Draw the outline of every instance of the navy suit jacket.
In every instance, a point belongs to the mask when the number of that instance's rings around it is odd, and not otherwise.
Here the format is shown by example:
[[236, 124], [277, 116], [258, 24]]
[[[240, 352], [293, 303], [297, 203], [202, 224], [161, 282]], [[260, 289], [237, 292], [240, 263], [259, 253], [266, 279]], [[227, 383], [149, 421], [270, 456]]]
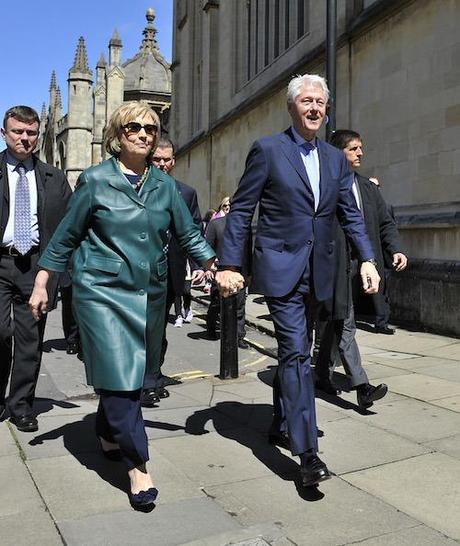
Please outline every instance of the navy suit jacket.
[[362, 217], [351, 191], [352, 178], [344, 154], [321, 140], [317, 139], [320, 168], [320, 202], [315, 212], [313, 194], [299, 150], [290, 128], [282, 133], [259, 139], [253, 145], [248, 155], [245, 170], [232, 201], [231, 211], [228, 215], [220, 264], [224, 266], [242, 266], [243, 246], [257, 204], [260, 204], [254, 247], [251, 291], [274, 297], [281, 297], [292, 291], [305, 271], [313, 281], [315, 297], [320, 301], [327, 299], [332, 295], [334, 268], [334, 246], [333, 221], [337, 214], [362, 259], [374, 258], [374, 254], [366, 232]]

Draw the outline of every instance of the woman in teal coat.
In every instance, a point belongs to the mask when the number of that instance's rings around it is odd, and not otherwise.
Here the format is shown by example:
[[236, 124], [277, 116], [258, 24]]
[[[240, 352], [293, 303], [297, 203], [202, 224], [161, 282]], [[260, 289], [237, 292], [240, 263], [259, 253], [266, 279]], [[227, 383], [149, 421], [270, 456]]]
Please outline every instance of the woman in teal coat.
[[146, 102], [125, 103], [114, 112], [106, 130], [105, 145], [112, 158], [81, 173], [67, 212], [39, 262], [42, 269], [37, 275], [30, 305], [35, 318], [45, 311], [47, 302], [46, 285], [50, 272], [63, 272], [71, 255], [73, 274], [73, 305], [80, 332], [88, 384], [93, 385], [100, 396], [96, 425], [103, 452], [110, 458], [121, 458], [126, 462], [131, 483], [130, 501], [135, 509], [152, 508], [157, 492], [145, 467], [148, 456], [148, 446], [140, 405], [140, 395], [145, 371], [154, 372], [159, 363], [165, 306], [167, 274], [166, 250], [170, 231], [174, 233], [186, 253], [210, 269], [215, 254], [201, 236], [172, 178], [149, 164], [159, 136], [159, 118]]

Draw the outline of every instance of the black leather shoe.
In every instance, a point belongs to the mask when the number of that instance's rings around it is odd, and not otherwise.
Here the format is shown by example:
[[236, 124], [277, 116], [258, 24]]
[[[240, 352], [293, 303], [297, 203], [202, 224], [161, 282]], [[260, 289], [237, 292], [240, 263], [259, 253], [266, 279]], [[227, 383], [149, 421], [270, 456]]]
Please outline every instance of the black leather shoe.
[[384, 397], [387, 393], [388, 389], [387, 385], [383, 383], [375, 386], [368, 384], [359, 385], [356, 390], [357, 390], [357, 399], [358, 405], [362, 408], [366, 409], [372, 406], [374, 402]]
[[332, 477], [326, 465], [317, 455], [312, 456], [304, 462], [301, 463], [300, 473], [301, 479], [301, 483], [303, 487], [308, 487], [313, 486]]
[[158, 495], [158, 490], [155, 488], [150, 488], [146, 491], [141, 491], [136, 494], [130, 492], [129, 497], [130, 503], [133, 509], [138, 511], [147, 512], [153, 510], [155, 501]]
[[220, 337], [216, 330], [210, 329], [206, 329], [207, 337], [210, 340], [216, 340], [220, 339]]
[[327, 394], [336, 396], [340, 395], [342, 391], [334, 386], [332, 382], [328, 381], [318, 380], [315, 384], [316, 389], [317, 389]]
[[14, 424], [19, 431], [26, 432], [33, 432], [38, 431], [38, 423], [37, 419], [33, 416], [29, 415], [22, 416], [10, 416], [10, 422]]
[[375, 326], [375, 333], [390, 335], [394, 335], [396, 330], [388, 326], [382, 326], [384, 327], [379, 326]]
[[161, 400], [157, 393], [156, 389], [146, 389], [141, 392], [140, 402], [142, 407], [154, 407], [155, 403], [157, 403]]
[[242, 338], [238, 340], [238, 347], [241, 349], [247, 349], [249, 348], [249, 344]]
[[80, 348], [79, 343], [69, 343], [66, 350], [66, 353], [70, 355], [75, 355], [79, 353], [80, 352]]
[[284, 432], [285, 433], [273, 434], [269, 434], [268, 439], [269, 443], [285, 449], [290, 450], [290, 442], [288, 434]]
[[159, 387], [154, 390], [159, 399], [164, 399], [169, 397], [170, 395], [169, 391], [165, 388], [163, 387]]

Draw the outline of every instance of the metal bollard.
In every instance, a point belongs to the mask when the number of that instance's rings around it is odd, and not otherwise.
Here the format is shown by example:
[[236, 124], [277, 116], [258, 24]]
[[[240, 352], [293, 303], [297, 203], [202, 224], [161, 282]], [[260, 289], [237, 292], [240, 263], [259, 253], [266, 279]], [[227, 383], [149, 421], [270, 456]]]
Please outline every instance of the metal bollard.
[[221, 297], [221, 308], [220, 317], [221, 333], [220, 356], [220, 372], [219, 377], [222, 379], [238, 378], [238, 354], [237, 331], [237, 294], [225, 298]]

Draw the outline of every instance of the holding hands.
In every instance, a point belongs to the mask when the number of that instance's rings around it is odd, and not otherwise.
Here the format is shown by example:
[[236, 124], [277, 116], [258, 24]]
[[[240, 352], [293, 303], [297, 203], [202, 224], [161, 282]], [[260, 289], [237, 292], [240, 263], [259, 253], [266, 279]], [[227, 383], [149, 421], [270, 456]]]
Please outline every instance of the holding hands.
[[239, 272], [230, 270], [217, 271], [216, 274], [215, 279], [221, 295], [224, 298], [237, 293], [240, 290], [244, 288], [244, 278]]

